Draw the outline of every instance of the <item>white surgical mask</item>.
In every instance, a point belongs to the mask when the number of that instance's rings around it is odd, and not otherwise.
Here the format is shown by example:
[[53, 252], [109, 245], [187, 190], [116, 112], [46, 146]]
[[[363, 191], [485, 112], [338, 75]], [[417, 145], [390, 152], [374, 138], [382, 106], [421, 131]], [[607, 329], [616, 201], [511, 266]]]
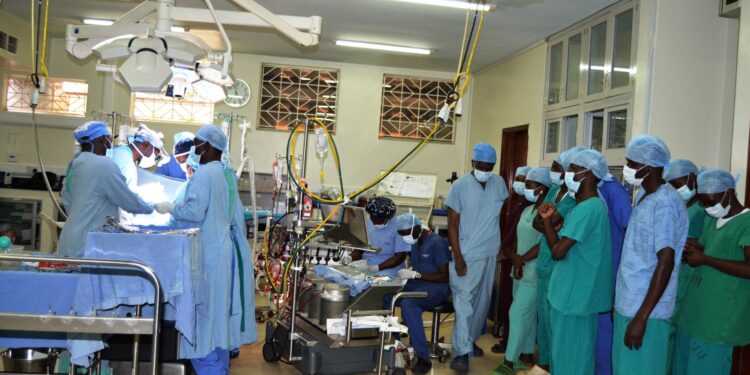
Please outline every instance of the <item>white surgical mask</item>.
[[480, 182], [484, 183], [484, 182], [488, 181], [492, 174], [491, 170], [487, 172], [476, 169], [475, 168], [473, 173], [475, 178]]
[[538, 195], [535, 194], [535, 190], [533, 189], [524, 189], [524, 194], [523, 194], [526, 200], [533, 203], [537, 202], [538, 198]]
[[642, 178], [635, 178], [636, 174], [642, 169], [646, 167], [646, 164], [637, 170], [629, 167], [626, 164], [623, 168], [623, 176], [627, 183], [631, 185], [636, 187], [641, 186], [645, 178], [648, 174]]
[[720, 201], [716, 204], [710, 207], [705, 208], [705, 210], [708, 215], [718, 219], [725, 217], [729, 213], [730, 209], [730, 205], [724, 206], [721, 203], [724, 199], [726, 195], [726, 191]]
[[677, 189], [676, 189], [678, 193], [684, 201], [688, 201], [694, 197], [696, 193], [695, 190], [689, 189], [687, 185], [688, 184], [686, 184]]
[[512, 187], [515, 193], [519, 195], [524, 195], [525, 185], [525, 183], [523, 182], [518, 181], [514, 181]]
[[563, 184], [564, 182], [562, 178], [562, 173], [560, 172], [553, 172], [551, 171], [549, 172], [551, 181], [555, 184], [559, 186]]
[[153, 148], [150, 156], [146, 156], [142, 153], [138, 147], [134, 145], [135, 150], [141, 155], [141, 158], [138, 164], [139, 167], [144, 168], [150, 168], [156, 165], [156, 160], [155, 151]]
[[571, 172], [566, 172], [565, 175], [565, 183], [568, 188], [569, 192], [577, 193], [580, 188], [581, 182], [586, 179], [584, 178], [579, 181], [575, 181], [574, 178], [575, 175], [586, 172], [586, 170], [577, 173]]

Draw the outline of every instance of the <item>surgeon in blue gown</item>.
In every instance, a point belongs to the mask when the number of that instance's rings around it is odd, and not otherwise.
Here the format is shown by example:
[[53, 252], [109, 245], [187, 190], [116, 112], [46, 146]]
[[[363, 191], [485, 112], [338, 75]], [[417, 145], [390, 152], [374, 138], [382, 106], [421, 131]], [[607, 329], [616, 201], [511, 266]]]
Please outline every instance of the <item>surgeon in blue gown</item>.
[[222, 154], [227, 148], [227, 138], [215, 125], [205, 125], [197, 133], [188, 157], [200, 165], [187, 184], [183, 200], [179, 202], [162, 202], [154, 205], [159, 213], [172, 213], [174, 220], [201, 228], [201, 247], [203, 259], [203, 272], [206, 278], [208, 299], [207, 303], [198, 306], [197, 315], [196, 339], [193, 344], [182, 338], [181, 356], [189, 358], [198, 374], [229, 374], [230, 351], [258, 339], [254, 319], [254, 289], [249, 246], [246, 240], [242, 205], [239, 199], [236, 181], [232, 169], [221, 161]]
[[156, 169], [155, 173], [161, 175], [184, 181], [187, 180], [186, 171], [187, 173], [187, 161], [190, 148], [194, 145], [193, 141], [195, 136], [190, 132], [180, 132], [175, 134], [173, 152], [172, 156], [168, 162]]
[[68, 218], [60, 236], [57, 253], [64, 256], [80, 256], [84, 246], [87, 232], [105, 225], [108, 216], [117, 217], [119, 208], [134, 214], [149, 214], [154, 211], [152, 205], [145, 202], [129, 189], [115, 163], [107, 155], [111, 153], [112, 137], [105, 123], [96, 121], [91, 121], [74, 130], [74, 137], [81, 146], [81, 150], [69, 164], [62, 193], [63, 204], [68, 214]]
[[[398, 233], [411, 247], [410, 255], [412, 268], [402, 269], [398, 272], [399, 279], [407, 281], [402, 291], [427, 292], [427, 298], [409, 298], [398, 301], [397, 305], [401, 307], [401, 317], [408, 328], [410, 343], [415, 351], [417, 361], [412, 367], [412, 373], [428, 373], [432, 366], [423, 324], [422, 313], [446, 301], [450, 293], [448, 282], [449, 275], [448, 266], [451, 256], [447, 241], [422, 226], [420, 220], [414, 215], [410, 213], [398, 216], [395, 221]], [[384, 301], [384, 308], [389, 310], [393, 295], [387, 295]]]
[[356, 251], [352, 252], [352, 258], [354, 262], [350, 265], [363, 271], [396, 278], [399, 271], [404, 268], [404, 261], [411, 248], [397, 232], [396, 223], [393, 219], [397, 209], [396, 205], [391, 199], [384, 197], [374, 197], [368, 201], [366, 208], [370, 218], [366, 222], [370, 244], [380, 248], [379, 253]]
[[112, 158], [117, 165], [125, 179], [128, 186], [131, 190], [136, 191], [138, 184], [137, 172], [136, 167], [149, 168], [156, 166], [157, 162], [157, 148], [160, 147], [161, 141], [157, 134], [144, 125], [140, 125], [133, 135], [129, 136], [129, 143], [125, 145], [119, 146], [113, 149]]

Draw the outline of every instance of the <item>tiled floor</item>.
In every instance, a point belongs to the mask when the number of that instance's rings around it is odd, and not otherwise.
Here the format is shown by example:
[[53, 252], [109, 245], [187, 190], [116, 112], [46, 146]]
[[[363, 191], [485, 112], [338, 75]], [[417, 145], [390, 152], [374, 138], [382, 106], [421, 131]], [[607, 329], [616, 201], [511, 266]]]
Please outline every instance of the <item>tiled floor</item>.
[[[259, 334], [261, 338], [257, 343], [243, 347], [241, 351], [240, 357], [232, 361], [231, 368], [232, 375], [259, 374], [273, 374], [278, 375], [299, 374], [292, 366], [278, 362], [274, 363], [268, 363], [263, 360], [262, 355], [262, 350], [263, 338], [265, 330], [265, 326], [259, 326]], [[503, 358], [502, 354], [491, 353], [490, 348], [498, 341], [490, 334], [486, 334], [480, 338], [478, 343], [485, 351], [484, 357], [476, 358], [472, 359], [470, 363], [470, 374], [491, 374], [492, 370], [498, 365]], [[444, 363], [440, 363], [434, 359], [432, 374], [457, 374], [449, 368], [450, 359]], [[452, 324], [449, 321], [441, 326], [441, 335], [445, 336], [446, 342], [450, 342], [450, 335], [452, 328]], [[425, 314], [425, 318], [429, 323], [429, 317]], [[427, 328], [429, 338], [429, 327], [428, 330]]]

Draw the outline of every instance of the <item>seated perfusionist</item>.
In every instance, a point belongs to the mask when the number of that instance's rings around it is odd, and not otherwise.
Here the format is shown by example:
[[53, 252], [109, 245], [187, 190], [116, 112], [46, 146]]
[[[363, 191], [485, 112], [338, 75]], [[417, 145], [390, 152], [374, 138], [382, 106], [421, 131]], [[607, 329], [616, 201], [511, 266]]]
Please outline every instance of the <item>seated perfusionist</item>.
[[155, 172], [157, 174], [173, 178], [184, 181], [187, 180], [187, 161], [190, 148], [194, 145], [193, 140], [195, 136], [192, 132], [179, 132], [174, 135], [173, 155], [167, 163], [157, 168]]
[[208, 302], [198, 309], [198, 317], [196, 331], [196, 342], [192, 344], [183, 338], [180, 344], [188, 347], [185, 351], [198, 375], [211, 374], [229, 374], [230, 351], [257, 339], [257, 331], [254, 318], [254, 279], [250, 262], [251, 252], [246, 239], [242, 205], [238, 195], [236, 181], [231, 167], [221, 161], [222, 155], [227, 149], [227, 138], [215, 125], [205, 125], [197, 133], [188, 157], [198, 168], [187, 183], [183, 200], [176, 202], [161, 202], [154, 205], [159, 213], [171, 213], [174, 220], [200, 228], [204, 272], [208, 282]]
[[69, 215], [59, 239], [58, 254], [64, 256], [80, 256], [85, 243], [87, 232], [105, 225], [109, 216], [117, 217], [119, 207], [133, 214], [149, 214], [153, 212], [153, 207], [145, 202], [129, 189], [124, 178], [110, 157], [112, 149], [112, 137], [105, 123], [97, 121], [92, 121], [84, 124], [74, 131], [74, 137], [81, 146], [81, 152], [75, 155], [68, 167], [62, 193], [63, 204]]
[[396, 278], [399, 271], [404, 268], [404, 261], [411, 248], [397, 232], [396, 222], [392, 219], [396, 212], [396, 205], [391, 199], [384, 197], [374, 197], [368, 201], [366, 210], [370, 216], [366, 223], [371, 246], [375, 246], [381, 249], [378, 253], [352, 251], [352, 266], [362, 271]]
[[[411, 344], [415, 350], [417, 361], [412, 368], [413, 373], [428, 373], [432, 366], [423, 324], [422, 313], [446, 301], [450, 294], [448, 265], [452, 257], [448, 245], [447, 241], [422, 226], [420, 221], [414, 214], [408, 213], [398, 216], [395, 221], [398, 233], [411, 248], [410, 256], [412, 267], [403, 269], [398, 272], [398, 277], [407, 282], [401, 291], [419, 292], [427, 292], [427, 298], [407, 298], [397, 302], [397, 306], [401, 306], [401, 316], [408, 329]], [[384, 309], [390, 309], [393, 295], [387, 295], [384, 300]]]

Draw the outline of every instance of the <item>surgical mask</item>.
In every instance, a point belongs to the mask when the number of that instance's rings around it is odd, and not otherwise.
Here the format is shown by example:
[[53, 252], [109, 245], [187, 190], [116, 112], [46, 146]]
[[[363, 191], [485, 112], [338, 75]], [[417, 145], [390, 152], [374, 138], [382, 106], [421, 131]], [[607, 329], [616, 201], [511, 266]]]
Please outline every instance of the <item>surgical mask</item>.
[[181, 169], [184, 173], [187, 173], [187, 162], [183, 163], [179, 163], [179, 165]]
[[487, 172], [476, 169], [474, 169], [474, 176], [478, 181], [483, 183], [487, 181], [488, 181], [492, 174], [492, 172], [491, 171], [487, 171]]
[[523, 182], [518, 181], [514, 181], [512, 187], [515, 193], [519, 195], [524, 195], [525, 185], [525, 183]]
[[538, 198], [538, 195], [535, 194], [535, 190], [533, 189], [524, 189], [523, 194], [526, 200], [533, 203], [537, 202]]
[[[195, 149], [196, 151], [196, 145], [190, 147], [190, 149], [188, 155], [188, 162], [190, 163], [194, 170], [198, 170], [194, 167], [201, 164], [200, 163], [201, 157], [203, 153], [199, 154], [196, 154]], [[199, 146], [205, 144], [205, 142], [198, 145]]]
[[550, 177], [553, 183], [559, 186], [563, 184], [564, 182], [562, 178], [562, 173], [560, 172], [555, 172], [549, 171]]
[[676, 189], [678, 194], [679, 194], [684, 201], [688, 201], [694, 197], [696, 193], [695, 190], [689, 189], [687, 185], [688, 184], [686, 184], [677, 189]]
[[112, 143], [108, 141], [108, 146], [106, 149], [105, 154], [104, 156], [111, 159], [113, 156], [113, 147]]
[[[410, 245], [413, 245], [417, 243], [419, 239], [419, 236], [416, 237], [418, 238], [414, 238], [413, 233], [412, 233], [408, 234], [410, 235], [402, 236], [403, 241]], [[421, 230], [422, 230], [420, 226], [420, 237], [421, 235]], [[413, 228], [412, 227], [412, 232], [413, 232]]]
[[152, 151], [151, 155], [147, 157], [142, 153], [138, 147], [134, 145], [135, 150], [141, 155], [141, 158], [138, 164], [139, 167], [144, 168], [150, 168], [156, 165], [156, 161], [155, 150], [152, 149]]
[[725, 217], [729, 213], [730, 209], [730, 205], [724, 206], [721, 203], [724, 199], [726, 195], [726, 191], [720, 201], [716, 204], [710, 207], [705, 208], [705, 210], [708, 215], [718, 219]]
[[577, 173], [571, 172], [566, 172], [565, 175], [565, 183], [568, 188], [570, 192], [576, 193], [579, 191], [581, 183], [581, 182], [586, 179], [584, 178], [579, 181], [575, 181], [574, 178], [577, 174], [586, 172], [588, 170], [585, 170]]
[[379, 230], [385, 229], [387, 226], [387, 221], [386, 223], [380, 224], [373, 224], [374, 227]]
[[641, 186], [645, 178], [648, 174], [642, 178], [635, 178], [636, 174], [642, 169], [646, 167], [646, 164], [637, 170], [629, 167], [626, 164], [623, 168], [623, 176], [627, 183], [631, 185], [636, 187]]

